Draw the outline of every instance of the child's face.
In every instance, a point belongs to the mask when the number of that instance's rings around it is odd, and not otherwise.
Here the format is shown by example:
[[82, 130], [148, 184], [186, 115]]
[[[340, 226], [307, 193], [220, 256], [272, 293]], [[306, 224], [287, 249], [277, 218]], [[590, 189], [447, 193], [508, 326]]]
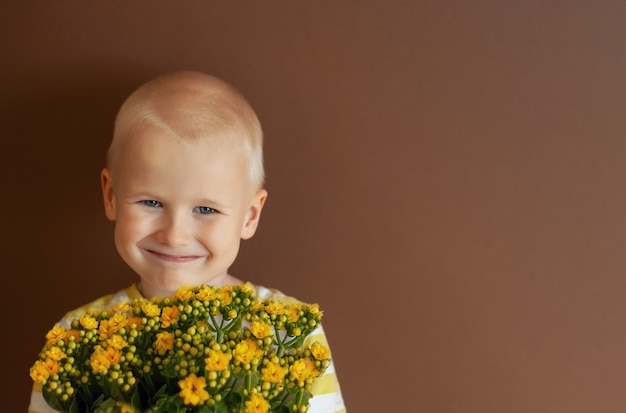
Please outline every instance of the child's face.
[[118, 251], [127, 264], [139, 274], [142, 293], [147, 296], [170, 295], [180, 287], [205, 284], [225, 275], [237, 256], [241, 239], [249, 239], [255, 232], [266, 195], [265, 191], [252, 188], [248, 177], [246, 160], [243, 154], [234, 150], [230, 144], [213, 145], [202, 139], [192, 143], [181, 141], [156, 126], [146, 124], [137, 129], [137, 133], [124, 147], [118, 159], [113, 180], [110, 171], [103, 170], [102, 181], [107, 218], [115, 221], [115, 243]]

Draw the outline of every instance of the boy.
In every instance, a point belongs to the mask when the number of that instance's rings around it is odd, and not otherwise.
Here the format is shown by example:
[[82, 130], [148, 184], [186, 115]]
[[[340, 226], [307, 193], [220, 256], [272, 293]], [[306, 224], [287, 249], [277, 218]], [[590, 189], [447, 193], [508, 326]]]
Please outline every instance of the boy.
[[[100, 174], [106, 217], [115, 222], [115, 245], [122, 258], [139, 275], [139, 281], [126, 289], [99, 299], [67, 314], [59, 323], [66, 326], [88, 310], [109, 308], [122, 301], [172, 295], [179, 287], [206, 284], [218, 286], [242, 284], [240, 280], [229, 274], [228, 270], [236, 258], [241, 240], [251, 238], [256, 231], [267, 194], [263, 188], [264, 180], [261, 127], [256, 115], [248, 103], [233, 87], [218, 79], [203, 73], [186, 71], [162, 76], [147, 82], [130, 95], [118, 112], [106, 167]], [[310, 413], [345, 412], [344, 403], [332, 363], [313, 389]], [[44, 401], [40, 386], [34, 385], [29, 413], [55, 412]], [[286, 300], [294, 300], [276, 291], [255, 285], [257, 296], [261, 298], [280, 297]], [[315, 340], [326, 343], [322, 327], [313, 333]]]

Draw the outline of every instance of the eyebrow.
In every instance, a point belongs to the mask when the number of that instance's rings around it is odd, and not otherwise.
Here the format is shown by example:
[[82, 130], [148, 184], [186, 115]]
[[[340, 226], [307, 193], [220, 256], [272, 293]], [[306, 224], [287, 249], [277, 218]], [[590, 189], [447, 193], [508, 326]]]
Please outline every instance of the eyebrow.
[[226, 210], [226, 211], [234, 209], [233, 208], [233, 207], [229, 205], [210, 198], [201, 198], [194, 201], [194, 203], [198, 206], [210, 206], [221, 211]]

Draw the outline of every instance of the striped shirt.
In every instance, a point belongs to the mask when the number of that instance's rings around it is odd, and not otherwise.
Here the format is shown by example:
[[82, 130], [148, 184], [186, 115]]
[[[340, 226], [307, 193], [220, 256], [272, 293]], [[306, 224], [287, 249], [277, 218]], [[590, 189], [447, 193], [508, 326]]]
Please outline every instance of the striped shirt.
[[[311, 389], [313, 396], [310, 400], [310, 407], [307, 413], [347, 413], [333, 362], [331, 362], [325, 372], [314, 381]], [[67, 313], [57, 324], [69, 328], [72, 320], [77, 319], [82, 315], [90, 311], [104, 310], [112, 307], [117, 304], [143, 298], [136, 285], [135, 284], [114, 294], [107, 295]], [[34, 382], [28, 413], [57, 413], [57, 411], [51, 408], [43, 398], [41, 384]], [[285, 304], [298, 303], [300, 301], [277, 290], [255, 285], [256, 296], [260, 299], [272, 299]], [[305, 345], [309, 345], [316, 341], [328, 347], [328, 341], [321, 325], [305, 339]]]

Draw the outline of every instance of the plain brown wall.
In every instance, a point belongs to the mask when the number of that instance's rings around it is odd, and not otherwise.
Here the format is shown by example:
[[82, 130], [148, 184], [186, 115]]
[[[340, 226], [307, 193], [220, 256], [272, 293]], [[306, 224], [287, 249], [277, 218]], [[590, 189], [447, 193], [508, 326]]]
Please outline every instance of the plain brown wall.
[[124, 97], [150, 76], [177, 69], [202, 69], [236, 84], [257, 110], [265, 130], [269, 199], [257, 237], [244, 243], [233, 274], [321, 304], [349, 412], [473, 413], [564, 412], [626, 412], [626, 191], [626, 2], [622, 1], [279, 1], [122, 1], [12, 0], [3, 3], [0, 17], [2, 40], [1, 274], [4, 281], [2, 363], [5, 379], [2, 412], [26, 412], [30, 386], [28, 372], [48, 328], [67, 310], [135, 280], [113, 249], [111, 223], [105, 221], [98, 182], [115, 112]]

